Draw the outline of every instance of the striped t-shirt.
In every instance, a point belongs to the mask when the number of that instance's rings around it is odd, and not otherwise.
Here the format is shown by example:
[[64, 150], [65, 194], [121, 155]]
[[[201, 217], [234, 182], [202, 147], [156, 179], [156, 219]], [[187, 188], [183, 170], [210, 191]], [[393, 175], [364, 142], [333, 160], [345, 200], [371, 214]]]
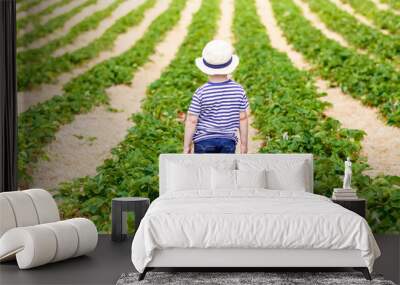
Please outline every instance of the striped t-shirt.
[[246, 94], [242, 86], [234, 81], [230, 79], [226, 81], [217, 83], [211, 82], [207, 82], [196, 90], [192, 98], [192, 101], [187, 112], [198, 115], [198, 121], [195, 132], [193, 137], [193, 141], [196, 142], [206, 139], [215, 138], [227, 138], [239, 142], [236, 133], [240, 125], [240, 112], [245, 111], [249, 104]]

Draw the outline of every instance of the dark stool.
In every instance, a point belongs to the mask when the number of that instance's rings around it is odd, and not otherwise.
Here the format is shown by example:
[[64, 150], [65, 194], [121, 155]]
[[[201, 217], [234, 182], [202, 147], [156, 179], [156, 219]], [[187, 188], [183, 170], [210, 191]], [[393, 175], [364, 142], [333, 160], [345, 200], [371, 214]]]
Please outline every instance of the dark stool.
[[333, 202], [342, 206], [343, 207], [356, 213], [364, 218], [366, 218], [366, 207], [367, 207], [365, 199], [357, 198], [359, 199], [349, 200], [340, 200], [332, 199]]
[[124, 197], [120, 198], [116, 198], [112, 199], [112, 241], [122, 241], [126, 239], [127, 235], [127, 216], [126, 212], [133, 212], [135, 216], [135, 229], [137, 230], [141, 221], [145, 214], [150, 204], [150, 200], [148, 198], [138, 197]]

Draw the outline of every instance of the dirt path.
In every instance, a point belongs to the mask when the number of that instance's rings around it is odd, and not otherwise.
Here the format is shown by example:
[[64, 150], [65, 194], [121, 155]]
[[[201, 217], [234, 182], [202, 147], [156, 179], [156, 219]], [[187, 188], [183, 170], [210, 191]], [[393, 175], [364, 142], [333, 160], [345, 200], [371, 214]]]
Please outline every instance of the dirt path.
[[66, 35], [70, 31], [72, 27], [79, 23], [86, 18], [96, 12], [104, 9], [114, 1], [106, 0], [99, 0], [96, 4], [90, 5], [82, 10], [82, 11], [73, 16], [72, 18], [65, 22], [64, 26], [61, 28], [56, 30], [50, 34], [44, 37], [42, 37], [33, 42], [23, 49], [17, 51], [29, 49], [38, 48], [43, 46], [56, 39]]
[[[67, 4], [56, 8], [50, 14], [42, 16], [40, 20], [40, 24], [43, 25], [45, 24], [52, 19], [63, 14], [68, 12], [84, 3], [87, 0], [74, 0]], [[22, 29], [18, 32], [18, 37], [19, 37], [33, 30], [34, 26], [30, 24], [27, 25], [27, 26]]]
[[[316, 85], [319, 91], [328, 94], [320, 99], [332, 103], [332, 107], [328, 108], [325, 112], [326, 115], [334, 118], [340, 121], [344, 128], [360, 129], [366, 132], [366, 136], [362, 142], [362, 154], [367, 157], [372, 170], [366, 171], [366, 174], [374, 176], [381, 172], [392, 175], [400, 175], [400, 129], [388, 126], [378, 117], [378, 112], [374, 109], [363, 106], [360, 102], [345, 94], [338, 88], [329, 87], [329, 83], [321, 79], [316, 79]], [[294, 50], [292, 46], [288, 44], [274, 17], [272, 7], [268, 1], [261, 0], [257, 0], [258, 12], [262, 22], [266, 27], [272, 46], [278, 50], [286, 53], [294, 65], [300, 69], [307, 70], [312, 67], [304, 58], [301, 54]]]
[[232, 44], [234, 40], [234, 37], [232, 31], [232, 26], [234, 10], [234, 0], [221, 0], [220, 5], [220, 17], [217, 25], [218, 27], [216, 34], [214, 38], [217, 39], [226, 41], [231, 43]]
[[[117, 113], [108, 112], [104, 106], [96, 108], [90, 113], [77, 116], [73, 123], [65, 126], [57, 133], [55, 141], [47, 147], [46, 152], [51, 159], [50, 161], [41, 161], [33, 174], [34, 180], [32, 187], [39, 186], [45, 188], [52, 188], [62, 181], [68, 180], [86, 175], [95, 175], [97, 166], [110, 156], [110, 150], [118, 144], [125, 136], [128, 128], [132, 126], [132, 122], [128, 120], [132, 113], [140, 111], [141, 102], [145, 97], [147, 86], [155, 80], [159, 78], [164, 68], [168, 66], [175, 56], [187, 33], [187, 29], [191, 22], [192, 16], [200, 7], [201, 0], [190, 0], [184, 10], [178, 24], [168, 33], [163, 41], [157, 45], [155, 54], [151, 55], [150, 61], [137, 71], [131, 84], [114, 86], [107, 90], [111, 100], [111, 106], [122, 111]], [[97, 138], [91, 142], [87, 140], [78, 139], [75, 135], [80, 135], [86, 138]], [[160, 1], [164, 6], [167, 1]]]
[[386, 11], [384, 10], [389, 10], [393, 13], [397, 15], [400, 15], [400, 11], [398, 11], [394, 9], [391, 8], [388, 4], [380, 2], [379, 0], [371, 0], [376, 6], [378, 9], [382, 10]]
[[43, 84], [38, 86], [31, 90], [18, 92], [18, 113], [24, 112], [30, 107], [39, 103], [50, 99], [54, 96], [61, 95], [63, 92], [63, 86], [73, 78], [85, 72], [97, 64], [112, 57], [117, 56], [129, 49], [145, 32], [153, 20], [165, 10], [168, 8], [165, 0], [164, 1], [160, 1], [152, 8], [146, 11], [143, 21], [139, 24], [129, 29], [124, 33], [118, 36], [114, 44], [114, 49], [101, 52], [98, 56], [69, 72], [61, 74], [55, 81], [53, 84]]
[[91, 42], [98, 38], [110, 27], [119, 19], [126, 15], [131, 11], [144, 2], [144, 0], [137, 0], [135, 1], [127, 1], [123, 3], [118, 7], [114, 10], [110, 17], [108, 17], [102, 21], [96, 29], [85, 32], [80, 35], [70, 44], [62, 47], [57, 50], [53, 53], [53, 56], [57, 57], [69, 52], [72, 52], [81, 48], [87, 45]]
[[354, 10], [352, 6], [339, 0], [329, 0], [333, 3], [340, 9], [346, 12], [355, 18], [361, 23], [372, 28], [377, 30], [387, 35], [389, 34], [389, 31], [381, 29], [380, 28], [375, 26], [374, 23], [362, 15], [361, 15]]
[[18, 20], [27, 16], [29, 16], [40, 12], [44, 10], [48, 7], [58, 2], [60, 2], [63, 0], [48, 0], [40, 2], [38, 5], [32, 7], [32, 8], [25, 11], [17, 12], [16, 18]]

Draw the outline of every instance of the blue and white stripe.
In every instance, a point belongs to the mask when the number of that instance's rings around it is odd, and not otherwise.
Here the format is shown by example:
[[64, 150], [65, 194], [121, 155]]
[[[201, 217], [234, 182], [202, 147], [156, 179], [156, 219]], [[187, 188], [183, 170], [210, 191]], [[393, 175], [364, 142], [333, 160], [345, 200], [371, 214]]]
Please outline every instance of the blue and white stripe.
[[196, 142], [206, 139], [213, 138], [226, 138], [231, 139], [237, 142], [238, 140], [236, 133], [240, 125], [240, 112], [245, 111], [249, 104], [245, 91], [241, 85], [230, 79], [226, 81], [217, 83], [208, 82], [196, 90], [192, 98], [192, 101], [187, 112], [198, 115], [198, 121], [195, 133], [193, 137], [193, 141]]

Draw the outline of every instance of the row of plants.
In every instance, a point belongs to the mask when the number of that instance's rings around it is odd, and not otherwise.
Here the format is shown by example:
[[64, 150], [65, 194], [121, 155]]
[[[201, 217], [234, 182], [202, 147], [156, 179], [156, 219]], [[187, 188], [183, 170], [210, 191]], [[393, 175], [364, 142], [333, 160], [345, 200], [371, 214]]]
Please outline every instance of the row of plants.
[[84, 113], [89, 111], [94, 107], [101, 104], [109, 104], [109, 99], [106, 93], [106, 89], [113, 85], [129, 83], [135, 73], [142, 65], [148, 61], [150, 55], [154, 53], [156, 45], [164, 38], [166, 34], [177, 22], [186, 0], [173, 0], [168, 9], [155, 19], [141, 39], [137, 41], [135, 45], [123, 54], [105, 61], [95, 66], [83, 74], [75, 78], [64, 86], [64, 93], [49, 100], [32, 107], [19, 116], [18, 135], [18, 162], [19, 180], [21, 185], [27, 185], [31, 180], [31, 170], [39, 158], [45, 158], [45, 154], [43, 148], [55, 138], [55, 134], [62, 125], [73, 121], [76, 114]]
[[307, 0], [311, 10], [316, 13], [325, 24], [331, 29], [340, 33], [349, 43], [374, 55], [375, 57], [384, 61], [393, 62], [397, 64], [400, 63], [400, 36], [396, 35], [385, 35], [378, 30], [361, 23], [355, 18], [346, 12], [339, 8], [329, 0]]
[[48, 59], [45, 57], [52, 53], [57, 49], [70, 43], [78, 37], [82, 33], [96, 28], [105, 18], [109, 17], [112, 13], [120, 4], [124, 2], [123, 0], [116, 0], [104, 9], [96, 12], [87, 17], [77, 24], [71, 28], [69, 32], [65, 36], [56, 39], [39, 48], [31, 49], [24, 51], [19, 52], [17, 55], [17, 63], [19, 67], [25, 65], [46, 61]]
[[400, 1], [398, 0], [378, 0], [389, 5], [391, 8], [400, 10]]
[[392, 11], [388, 10], [381, 10], [377, 8], [371, 0], [341, 0], [342, 2], [350, 4], [353, 8], [357, 12], [369, 19], [378, 27], [381, 29], [387, 30], [393, 34], [400, 34], [400, 15], [395, 15]]
[[335, 41], [327, 38], [309, 22], [304, 18], [300, 9], [290, 0], [271, 0], [275, 16], [286, 37], [296, 50], [302, 53], [308, 61], [314, 64], [314, 71], [319, 75], [339, 85], [343, 91], [358, 99], [365, 105], [377, 107], [390, 125], [400, 127], [400, 74], [393, 68], [388, 65], [377, 62], [368, 58], [368, 56], [357, 53], [355, 50], [343, 47]]
[[69, 11], [54, 18], [43, 24], [38, 26], [34, 29], [32, 31], [28, 32], [17, 38], [17, 47], [24, 47], [30, 44], [38, 39], [47, 35], [64, 26], [65, 22], [66, 22], [85, 8], [91, 5], [96, 4], [98, 0], [86, 0], [85, 2]]
[[50, 82], [60, 74], [69, 71], [75, 66], [96, 57], [101, 51], [112, 48], [117, 37], [125, 32], [129, 29], [139, 24], [144, 18], [146, 11], [154, 6], [156, 2], [155, 0], [147, 0], [138, 7], [119, 19], [98, 38], [81, 48], [57, 57], [46, 56], [46, 52], [50, 53], [59, 47], [71, 42], [81, 33], [98, 25], [105, 14], [111, 13], [110, 9], [116, 8], [115, 5], [119, 5], [121, 1], [117, 0], [112, 7], [108, 7], [105, 11], [100, 11], [87, 18], [77, 25], [65, 36], [48, 44], [42, 48], [29, 51], [17, 55], [17, 63], [18, 67], [17, 76], [17, 86], [19, 91], [28, 89], [35, 85]]
[[340, 176], [344, 173], [343, 162], [347, 157], [351, 157], [353, 164], [353, 184], [358, 190], [360, 196], [368, 199], [368, 220], [374, 232], [400, 232], [400, 177], [387, 177], [381, 176], [373, 180], [362, 173], [368, 166], [360, 153], [364, 131], [342, 128], [338, 121], [324, 115], [323, 111], [329, 105], [318, 98], [324, 95], [317, 92], [313, 78], [309, 73], [296, 69], [286, 54], [273, 49], [269, 42], [266, 31], [258, 18], [253, 0], [236, 0], [236, 6], [233, 27], [234, 33], [237, 40], [235, 47], [241, 60], [239, 67], [235, 74], [235, 79], [243, 85], [249, 97], [250, 103], [254, 116], [254, 126], [265, 140], [265, 144], [259, 151], [263, 153], [314, 153], [314, 192], [322, 195], [331, 196], [333, 188], [342, 185]]
[[219, 1], [211, 0], [204, 0], [198, 12], [194, 15], [186, 37], [175, 58], [159, 78], [148, 87], [147, 96], [142, 105], [142, 112], [132, 115], [134, 126], [130, 129], [122, 142], [112, 150], [112, 157], [104, 161], [103, 165], [97, 168], [97, 174], [92, 177], [83, 177], [61, 185], [55, 190], [57, 199], [63, 215], [67, 217], [80, 216], [90, 217], [96, 224], [100, 231], [110, 232], [110, 207], [112, 198], [122, 196], [143, 196], [148, 197], [152, 200], [158, 197], [158, 157], [160, 153], [182, 152], [183, 124], [177, 119], [182, 112], [186, 111], [194, 90], [208, 79], [194, 66], [194, 59], [200, 55], [205, 44], [213, 38], [219, 14]]
[[41, 0], [31, 0], [33, 1], [28, 1], [22, 2], [20, 6], [17, 10], [17, 12], [20, 12], [28, 10], [33, 7], [37, 5], [41, 2], [43, 1]]
[[52, 4], [47, 7], [43, 10], [39, 12], [32, 15], [28, 15], [22, 18], [18, 19], [17, 20], [16, 26], [17, 28], [17, 32], [21, 30], [23, 28], [30, 24], [36, 27], [40, 24], [40, 19], [44, 16], [52, 13], [55, 9], [68, 4], [73, 0], [62, 0], [64, 1], [59, 1]]
[[[17, 57], [16, 59], [18, 68], [17, 73], [19, 86], [25, 86], [26, 79], [35, 80], [34, 77], [44, 78], [43, 74], [38, 70], [38, 66], [47, 65], [51, 64], [55, 69], [54, 62], [50, 56], [57, 49], [73, 42], [80, 34], [96, 28], [105, 18], [109, 17], [118, 6], [124, 2], [124, 0], [116, 0], [102, 10], [96, 12], [91, 15], [71, 28], [68, 33], [64, 36], [56, 39], [39, 48], [31, 49], [17, 53]], [[57, 61], [56, 65], [62, 64], [61, 61]], [[44, 72], [51, 72], [51, 69]], [[55, 72], [53, 76], [57, 75]]]

